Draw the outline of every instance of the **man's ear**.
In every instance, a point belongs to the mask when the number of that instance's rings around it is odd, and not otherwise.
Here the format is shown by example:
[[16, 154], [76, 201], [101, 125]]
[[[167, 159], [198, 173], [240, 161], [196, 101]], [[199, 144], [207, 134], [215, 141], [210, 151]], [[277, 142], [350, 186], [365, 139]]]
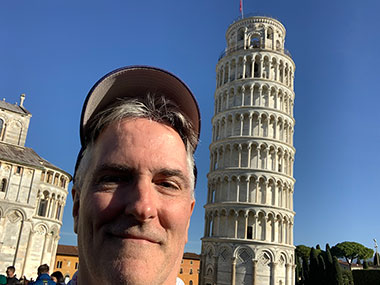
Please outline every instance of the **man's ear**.
[[71, 191], [73, 200], [73, 208], [72, 213], [74, 220], [74, 232], [77, 233], [78, 233], [78, 220], [79, 216], [80, 198], [80, 191], [74, 185]]
[[186, 228], [186, 232], [185, 243], [187, 243], [188, 239], [188, 231], [190, 224], [190, 219], [194, 209], [195, 204], [195, 200], [193, 199], [191, 202], [189, 210], [190, 210], [188, 222]]

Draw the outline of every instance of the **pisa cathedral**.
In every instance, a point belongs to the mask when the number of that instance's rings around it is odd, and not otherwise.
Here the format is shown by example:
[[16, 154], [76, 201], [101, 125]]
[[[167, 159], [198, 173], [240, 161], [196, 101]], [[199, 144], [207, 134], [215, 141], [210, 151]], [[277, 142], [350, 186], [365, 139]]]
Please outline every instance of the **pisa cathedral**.
[[59, 234], [62, 223], [63, 210], [68, 192], [68, 185], [71, 179], [71, 175], [43, 159], [32, 149], [25, 146], [31, 114], [25, 109], [24, 104], [25, 95], [21, 94], [20, 104], [12, 104], [0, 100], [0, 273], [4, 274], [7, 267], [11, 265], [16, 266], [16, 274], [20, 277], [24, 275], [28, 278], [36, 276], [38, 266], [45, 263], [54, 269], [55, 256], [59, 238]]
[[210, 147], [210, 170], [208, 174], [208, 195], [205, 207], [205, 226], [202, 244], [200, 285], [224, 284], [287, 285], [295, 284], [293, 232], [294, 213], [293, 208], [293, 192], [294, 186], [293, 169], [295, 150], [293, 146], [294, 120], [293, 115], [294, 97], [294, 77], [295, 65], [288, 51], [284, 49], [286, 30], [280, 22], [268, 17], [256, 16], [237, 20], [228, 27], [226, 34], [227, 47], [219, 59], [216, 69], [216, 83], [214, 116], [212, 120], [213, 132]]

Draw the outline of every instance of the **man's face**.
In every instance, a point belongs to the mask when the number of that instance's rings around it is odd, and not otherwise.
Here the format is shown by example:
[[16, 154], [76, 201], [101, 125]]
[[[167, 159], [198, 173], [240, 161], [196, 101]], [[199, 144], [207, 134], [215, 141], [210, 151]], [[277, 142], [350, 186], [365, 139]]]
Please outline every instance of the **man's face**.
[[78, 240], [80, 261], [79, 280], [80, 284], [91, 284], [96, 281], [105, 284], [174, 284], [180, 265], [190, 220], [194, 205], [194, 201], [191, 196], [190, 171], [187, 164], [185, 147], [177, 132], [165, 125], [145, 119], [130, 119], [109, 125], [100, 135], [95, 144], [92, 159], [80, 193], [74, 188], [75, 199], [73, 212]]
[[10, 278], [14, 276], [14, 271], [11, 269], [7, 268], [6, 273], [8, 278], [9, 277]]

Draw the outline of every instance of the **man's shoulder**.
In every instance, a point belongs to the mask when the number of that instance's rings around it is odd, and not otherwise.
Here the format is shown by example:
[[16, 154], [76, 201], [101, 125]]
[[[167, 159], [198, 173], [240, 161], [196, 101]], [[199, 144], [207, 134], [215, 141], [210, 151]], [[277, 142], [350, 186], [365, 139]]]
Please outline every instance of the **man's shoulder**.
[[42, 285], [49, 284], [47, 285], [56, 284], [51, 278], [48, 274], [42, 274], [37, 278], [36, 282], [33, 283], [33, 285]]
[[7, 278], [7, 284], [13, 285], [14, 284], [20, 284], [19, 279], [15, 276], [11, 278]]

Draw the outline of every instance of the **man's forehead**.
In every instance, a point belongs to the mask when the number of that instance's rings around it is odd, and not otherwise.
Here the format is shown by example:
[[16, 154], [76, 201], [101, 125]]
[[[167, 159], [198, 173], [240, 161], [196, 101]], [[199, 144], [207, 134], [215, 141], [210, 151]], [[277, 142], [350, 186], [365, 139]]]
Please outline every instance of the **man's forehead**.
[[[122, 161], [123, 156], [130, 159], [137, 157], [135, 161], [139, 158], [157, 163], [151, 167], [157, 166], [171, 169], [173, 165], [187, 166], [187, 154], [185, 146], [179, 134], [171, 127], [165, 124], [147, 119], [143, 118], [127, 118], [110, 124], [102, 130], [95, 143], [96, 154], [102, 159], [102, 163], [112, 164], [115, 161]], [[132, 163], [130, 161], [126, 161], [127, 165]], [[157, 159], [162, 157], [162, 161]]]

